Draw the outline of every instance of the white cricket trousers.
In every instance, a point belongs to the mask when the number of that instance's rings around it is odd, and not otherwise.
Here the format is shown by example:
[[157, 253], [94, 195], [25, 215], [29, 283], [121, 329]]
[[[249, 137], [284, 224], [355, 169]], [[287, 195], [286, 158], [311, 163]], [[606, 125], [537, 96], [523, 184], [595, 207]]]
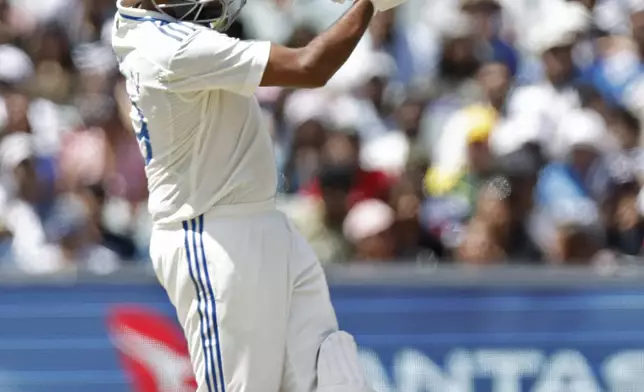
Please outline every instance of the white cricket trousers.
[[151, 253], [154, 269], [176, 310], [187, 339], [199, 392], [311, 392], [323, 389], [317, 386], [318, 354], [325, 339], [338, 330], [337, 319], [331, 304], [324, 272], [308, 244], [295, 230], [286, 217], [273, 206], [250, 207], [241, 215], [207, 214], [173, 227], [154, 227], [151, 240]]

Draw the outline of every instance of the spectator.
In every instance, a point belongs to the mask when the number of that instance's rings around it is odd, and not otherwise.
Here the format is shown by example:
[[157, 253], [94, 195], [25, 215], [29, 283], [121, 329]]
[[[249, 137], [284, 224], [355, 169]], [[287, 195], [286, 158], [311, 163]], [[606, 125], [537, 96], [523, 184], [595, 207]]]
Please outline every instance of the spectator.
[[35, 154], [32, 137], [26, 133], [14, 133], [5, 137], [0, 144], [0, 163], [4, 185], [5, 197], [5, 204], [2, 209], [3, 221], [13, 237], [12, 250], [13, 257], [18, 267], [25, 271], [33, 273], [42, 273], [53, 272], [60, 268], [60, 262], [47, 256], [49, 252], [49, 245], [44, 228], [51, 215], [53, 200], [37, 170], [37, 158]]
[[397, 71], [394, 59], [384, 52], [370, 52], [363, 55], [360, 59], [360, 65], [356, 65], [353, 71], [351, 86], [348, 91], [332, 101], [329, 110], [329, 115], [334, 123], [341, 127], [350, 127], [356, 129], [361, 140], [367, 142], [385, 134], [395, 128], [393, 104], [394, 104], [392, 93], [392, 79]]
[[609, 157], [609, 163], [612, 177], [618, 182], [625, 182], [631, 180], [641, 178], [643, 168], [642, 163], [642, 157], [643, 151], [640, 143], [641, 135], [641, 124], [638, 118], [628, 110], [622, 107], [616, 107], [610, 112], [608, 122], [612, 137], [614, 138], [615, 150]]
[[603, 155], [607, 133], [603, 121], [596, 113], [582, 111], [571, 114], [563, 124], [569, 125], [565, 147], [567, 151], [565, 163], [550, 163], [544, 170], [537, 185], [538, 202], [556, 234], [556, 257], [563, 260], [576, 257], [581, 252], [577, 241], [592, 236], [595, 244], [602, 243], [605, 233], [602, 213], [608, 200], [610, 182]]
[[313, 181], [316, 172], [320, 164], [320, 159], [321, 149], [326, 137], [326, 130], [318, 121], [310, 120], [301, 125], [295, 134], [295, 138], [290, 155], [290, 157], [285, 166], [284, 173], [286, 180], [286, 188], [288, 192], [297, 192]]
[[506, 103], [513, 81], [511, 73], [507, 66], [502, 63], [491, 61], [483, 65], [477, 75], [478, 85], [482, 92], [481, 103], [467, 107], [454, 113], [447, 121], [435, 147], [433, 155], [435, 164], [441, 172], [458, 170], [463, 165], [466, 150], [465, 146], [468, 133], [475, 127], [479, 127], [485, 130], [486, 139], [496, 126], [498, 117], [504, 114], [506, 110]]
[[119, 265], [118, 255], [101, 245], [101, 237], [97, 227], [91, 224], [88, 207], [80, 197], [74, 194], [65, 194], [58, 199], [52, 209], [52, 214], [45, 227], [46, 236], [49, 242], [41, 254], [41, 258], [56, 269], [48, 272], [64, 272], [80, 270], [86, 270], [100, 274], [107, 274], [116, 270]]
[[641, 129], [640, 121], [628, 109], [617, 107], [611, 113], [609, 123], [611, 132], [617, 141], [618, 150], [608, 156], [607, 161], [613, 187], [608, 204], [608, 244], [610, 248], [622, 254], [636, 255], [641, 254], [644, 237], [642, 237], [642, 214], [638, 200], [640, 198], [642, 182], [644, 175], [642, 163], [644, 156], [640, 143]]
[[467, 265], [483, 265], [496, 264], [507, 258], [499, 243], [495, 241], [494, 231], [492, 225], [482, 220], [474, 219], [467, 226], [463, 240], [460, 245], [456, 256], [457, 260]]
[[509, 185], [506, 179], [499, 177], [484, 185], [479, 193], [476, 208], [476, 213], [472, 221], [480, 220], [486, 223], [492, 239], [498, 248], [503, 249], [506, 256], [507, 254], [506, 249], [510, 242], [509, 239], [511, 234], [512, 224], [512, 220], [510, 204], [508, 199], [509, 193]]
[[476, 36], [480, 38], [487, 47], [490, 58], [494, 58], [506, 65], [511, 74], [516, 74], [519, 68], [517, 51], [501, 36], [502, 4], [495, 0], [460, 0], [461, 9], [471, 18], [474, 25], [474, 32]]
[[84, 185], [100, 182], [104, 177], [107, 171], [107, 137], [105, 131], [101, 126], [109, 115], [110, 109], [113, 105], [108, 98], [102, 95], [86, 96], [79, 108], [85, 126], [71, 132], [67, 132], [61, 140], [59, 158], [58, 162], [59, 166], [58, 171], [60, 175], [60, 188], [68, 190], [72, 190]]
[[412, 41], [411, 32], [396, 22], [398, 9], [394, 8], [386, 12], [376, 14], [368, 32], [367, 38], [370, 42], [372, 50], [378, 52], [380, 51], [385, 52], [393, 59], [395, 66], [395, 70], [392, 76], [393, 79], [405, 85], [409, 84], [417, 74], [416, 63], [416, 58], [419, 54]]
[[77, 192], [78, 196], [86, 205], [88, 212], [88, 228], [93, 233], [92, 237], [97, 244], [99, 244], [106, 249], [111, 251], [122, 260], [133, 261], [138, 257], [136, 244], [131, 237], [114, 232], [104, 224], [103, 215], [107, 194], [101, 185], [94, 184], [83, 188]]
[[387, 204], [382, 201], [374, 199], [369, 199], [357, 203], [349, 212], [343, 224], [343, 233], [352, 245], [354, 249], [353, 259], [358, 261], [369, 262], [381, 262], [395, 259], [396, 253], [396, 243], [392, 231], [395, 220], [395, 213]]
[[[8, 44], [2, 44], [0, 47], [0, 59], [2, 57], [3, 65], [0, 69], [0, 93], [3, 90], [15, 90], [18, 86], [25, 85], [33, 75], [33, 63], [29, 56], [21, 49], [15, 46]], [[2, 98], [0, 95], [0, 108], [2, 108]], [[4, 119], [0, 116], [0, 125]]]
[[405, 134], [410, 150], [410, 152], [414, 157], [427, 159], [430, 152], [424, 149], [422, 142], [422, 123], [423, 113], [427, 105], [427, 101], [422, 95], [417, 92], [409, 92], [394, 114], [397, 129]]
[[[644, 50], [644, 8], [641, 0], [442, 0], [420, 1], [376, 16], [352, 57], [325, 88], [314, 90], [260, 88], [257, 95], [272, 135], [281, 179], [279, 192], [288, 213], [324, 263], [370, 260], [435, 258], [479, 265], [519, 262], [585, 263], [600, 251], [642, 256], [644, 206], [641, 123], [644, 118], [644, 83], [642, 61]], [[87, 262], [106, 272], [122, 264], [118, 259], [140, 258], [147, 253], [148, 221], [143, 160], [130, 123], [131, 107], [124, 79], [118, 75], [109, 42], [115, 7], [114, 0], [29, 2], [0, 0], [0, 217], [0, 246], [8, 242], [15, 265], [26, 271], [42, 273], [88, 267]], [[270, 0], [250, 3], [241, 21], [228, 32], [233, 37], [269, 38], [301, 47], [346, 8], [325, 0], [291, 6], [288, 0]]]
[[629, 0], [627, 2], [630, 13], [630, 18], [631, 34], [636, 45], [637, 49], [637, 53], [641, 62], [644, 56], [644, 5], [642, 2], [635, 0]]
[[25, 95], [16, 91], [7, 91], [4, 96], [4, 107], [6, 115], [3, 122], [2, 133], [7, 134], [14, 132], [23, 132], [32, 133], [32, 125], [29, 118], [30, 102], [29, 98]]
[[614, 191], [612, 208], [610, 214], [608, 225], [607, 243], [609, 247], [620, 254], [632, 255], [635, 256], [641, 254], [644, 243], [644, 221], [638, 200], [640, 192], [640, 185], [636, 182], [629, 182], [618, 185]]
[[626, 26], [630, 25], [632, 41], [622, 36], [611, 36], [604, 38], [600, 41], [601, 45], [596, 45], [599, 49], [595, 55], [594, 62], [588, 72], [589, 77], [594, 85], [602, 94], [607, 101], [620, 105], [628, 104], [635, 99], [632, 87], [638, 83], [644, 70], [641, 55], [644, 42], [643, 27], [644, 9], [634, 1], [628, 7], [631, 12], [629, 24], [627, 19], [622, 24]]
[[[392, 180], [387, 174], [380, 171], [373, 171], [364, 169], [360, 165], [360, 149], [361, 145], [357, 136], [348, 132], [336, 132], [327, 139], [322, 149], [321, 163], [324, 165], [345, 167], [351, 174], [351, 185], [348, 197], [348, 205], [352, 206], [361, 201], [367, 199], [376, 198], [384, 200], [388, 197], [389, 191], [392, 184]], [[314, 197], [321, 197], [321, 191], [319, 179], [316, 178], [309, 186], [304, 189], [303, 194]]]
[[33, 30], [36, 22], [25, 13], [15, 7], [12, 7], [9, 0], [0, 0], [0, 44], [8, 44], [26, 38]]
[[286, 182], [286, 190], [290, 193], [296, 193], [310, 184], [320, 164], [320, 157], [323, 146], [327, 139], [328, 132], [326, 119], [322, 110], [324, 98], [321, 94], [307, 91], [290, 94], [285, 98], [284, 107], [284, 127], [281, 131], [280, 139], [284, 144], [283, 153], [288, 155], [283, 170]]
[[604, 243], [603, 237], [597, 235], [596, 231], [583, 226], [573, 225], [564, 225], [558, 228], [557, 236], [554, 242], [550, 258], [553, 263], [569, 265], [589, 265], [600, 252]]
[[435, 257], [443, 255], [443, 249], [440, 243], [429, 233], [422, 229], [420, 218], [420, 211], [422, 196], [414, 184], [408, 176], [400, 180], [397, 185], [393, 187], [389, 198], [388, 203], [395, 212], [395, 221], [393, 227], [393, 235], [397, 246], [396, 253], [397, 257], [403, 260], [415, 260], [430, 256]]
[[536, 263], [542, 261], [544, 250], [539, 247], [538, 239], [539, 235], [538, 218], [535, 213], [535, 205], [534, 194], [539, 176], [543, 163], [543, 158], [538, 148], [533, 145], [527, 145], [520, 150], [497, 158], [497, 169], [501, 177], [494, 178], [491, 182], [501, 189], [499, 193], [507, 196], [503, 199], [510, 214], [509, 229], [501, 242], [508, 257], [522, 263]]
[[[504, 154], [520, 148], [524, 142], [531, 141], [541, 145], [544, 152], [554, 159], [561, 159], [560, 147], [564, 136], [557, 134], [558, 125], [564, 116], [581, 105], [579, 94], [576, 88], [581, 79], [581, 73], [575, 64], [573, 58], [573, 48], [577, 40], [578, 34], [586, 28], [582, 21], [574, 24], [574, 20], [583, 19], [583, 15], [579, 16], [576, 7], [562, 5], [559, 16], [544, 21], [543, 25], [536, 26], [532, 38], [532, 48], [541, 58], [545, 73], [545, 80], [537, 85], [521, 87], [514, 92], [507, 103], [507, 118], [511, 121], [519, 121], [514, 128], [506, 128], [511, 135], [502, 133], [493, 137], [493, 150], [498, 154]], [[529, 128], [523, 125], [531, 122]]]
[[354, 173], [353, 167], [336, 165], [334, 166], [323, 166], [318, 175], [321, 197], [307, 197], [293, 203], [286, 209], [288, 215], [309, 242], [320, 260], [324, 264], [335, 262], [344, 262], [349, 260], [349, 245], [342, 233], [342, 226], [349, 209], [349, 199]]
[[52, 24], [40, 27], [30, 38], [30, 45], [29, 49], [35, 65], [35, 73], [32, 87], [37, 95], [58, 102], [63, 102], [70, 99], [74, 85], [75, 67], [72, 57], [72, 46], [65, 32], [61, 27]]
[[446, 135], [442, 140], [443, 148], [437, 157], [433, 167], [428, 173], [426, 180], [427, 189], [430, 195], [438, 196], [459, 194], [472, 202], [476, 197], [476, 188], [490, 176], [493, 168], [493, 157], [490, 152], [488, 143], [489, 137], [496, 120], [496, 114], [493, 109], [475, 106], [461, 112], [459, 117], [454, 117]]

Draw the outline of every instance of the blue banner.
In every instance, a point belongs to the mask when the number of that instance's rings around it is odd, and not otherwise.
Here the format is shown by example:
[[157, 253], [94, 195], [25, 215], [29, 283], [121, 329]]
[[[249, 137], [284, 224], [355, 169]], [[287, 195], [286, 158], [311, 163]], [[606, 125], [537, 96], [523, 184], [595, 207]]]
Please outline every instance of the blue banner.
[[623, 289], [519, 289], [337, 288], [333, 291], [341, 326], [354, 333], [363, 351], [363, 360], [378, 392], [607, 392], [644, 391], [644, 291]]
[[[341, 327], [355, 335], [362, 349], [361, 355], [369, 376], [379, 392], [644, 392], [644, 290], [620, 288], [533, 289], [443, 288], [392, 286], [332, 286], [332, 295]], [[47, 286], [21, 286], [0, 288], [0, 392], [66, 391], [123, 392], [132, 390], [117, 352], [108, 334], [107, 316], [113, 307], [125, 304], [143, 305], [174, 319], [174, 312], [162, 290], [155, 285], [128, 285], [88, 284], [71, 287]]]

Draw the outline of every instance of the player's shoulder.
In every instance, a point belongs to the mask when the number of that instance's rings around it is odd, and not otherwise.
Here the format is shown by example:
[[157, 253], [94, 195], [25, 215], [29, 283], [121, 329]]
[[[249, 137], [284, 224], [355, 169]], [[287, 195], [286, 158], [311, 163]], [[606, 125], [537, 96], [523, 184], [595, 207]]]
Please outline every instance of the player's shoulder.
[[119, 58], [132, 53], [138, 53], [138, 57], [142, 57], [153, 61], [156, 65], [167, 68], [177, 54], [183, 51], [195, 37], [206, 32], [208, 28], [195, 24], [151, 18], [152, 17], [137, 18], [127, 15], [117, 14], [112, 41], [113, 48]]
[[167, 44], [178, 43], [183, 42], [192, 36], [208, 29], [206, 27], [192, 23], [186, 22], [169, 20], [151, 17], [137, 17], [121, 14], [117, 14], [115, 26], [115, 34], [120, 34], [124, 36], [131, 32], [131, 37], [141, 37], [149, 43], [158, 42], [163, 42]]
[[162, 34], [175, 42], [179, 43], [183, 42], [188, 39], [192, 36], [199, 33], [201, 30], [205, 29], [204, 27], [189, 23], [180, 22], [176, 22], [158, 22], [154, 24], [154, 27]]

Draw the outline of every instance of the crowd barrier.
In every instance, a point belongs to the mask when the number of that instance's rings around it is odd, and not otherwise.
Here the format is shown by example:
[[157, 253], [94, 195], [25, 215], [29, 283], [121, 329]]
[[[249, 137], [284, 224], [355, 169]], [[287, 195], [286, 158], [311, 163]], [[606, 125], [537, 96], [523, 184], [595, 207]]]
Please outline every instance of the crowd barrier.
[[[400, 265], [339, 267], [328, 270], [333, 302], [342, 328], [355, 335], [367, 373], [377, 392], [644, 392], [644, 272], [638, 268], [602, 273], [586, 270], [514, 268], [497, 268], [486, 270], [461, 270]], [[181, 352], [181, 342], [173, 342], [178, 333], [173, 309], [151, 275], [140, 271], [125, 271], [110, 277], [74, 276], [35, 279], [9, 274], [0, 275], [0, 392], [82, 391], [105, 392], [146, 391], [173, 392], [191, 391], [184, 365], [171, 356], [162, 361], [164, 345], [149, 343], [165, 338], [168, 346]], [[171, 380], [165, 390], [154, 384], [162, 376]], [[137, 367], [148, 369], [136, 380]], [[132, 336], [142, 337], [138, 344]]]

